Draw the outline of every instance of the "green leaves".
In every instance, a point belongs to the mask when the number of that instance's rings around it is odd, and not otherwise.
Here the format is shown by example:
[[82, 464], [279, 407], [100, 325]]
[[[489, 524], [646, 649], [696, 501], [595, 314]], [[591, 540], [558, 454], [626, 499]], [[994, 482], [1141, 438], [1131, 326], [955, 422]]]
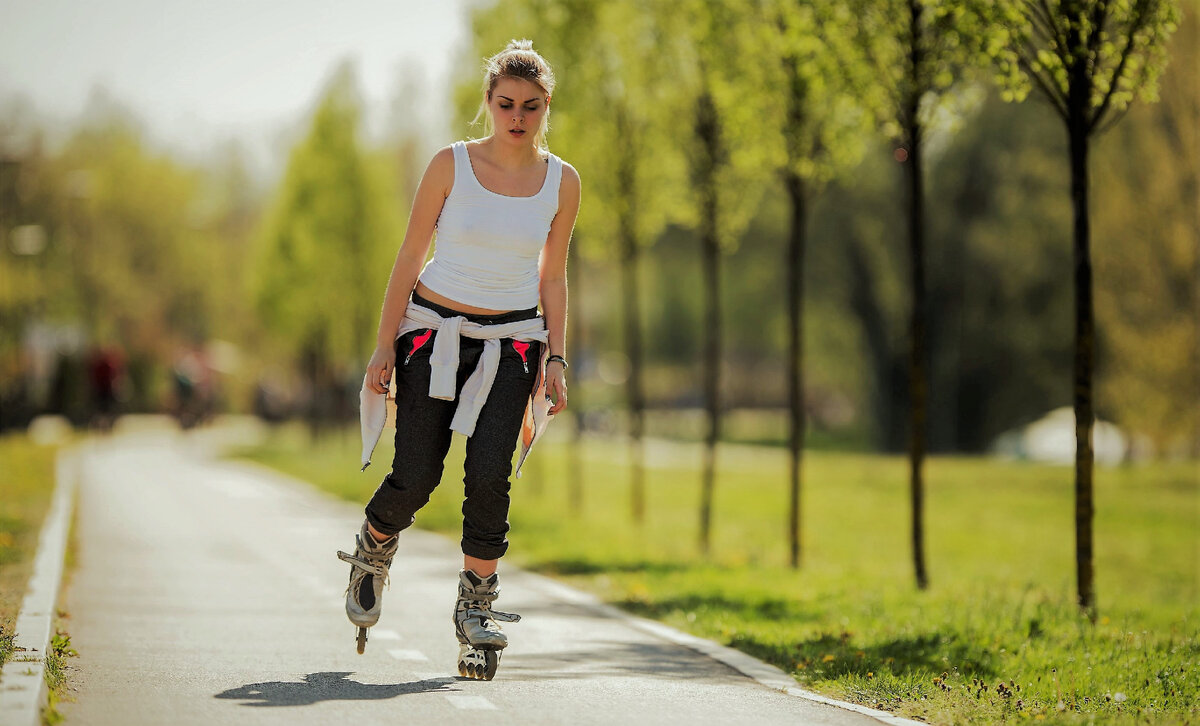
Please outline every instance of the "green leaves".
[[1179, 23], [1179, 9], [1176, 0], [968, 0], [966, 7], [986, 28], [985, 50], [993, 65], [995, 81], [1005, 90], [1005, 99], [1022, 100], [1030, 87], [1035, 87], [1066, 121], [1071, 114], [1071, 99], [1082, 99], [1081, 107], [1074, 111], [1083, 117], [1087, 134], [1100, 132], [1116, 121], [1134, 100], [1157, 101], [1157, 82], [1167, 62], [1166, 42]]
[[294, 354], [314, 344], [333, 359], [356, 360], [368, 355], [379, 304], [399, 239], [382, 173], [375, 169], [361, 150], [357, 138], [360, 114], [354, 80], [348, 67], [341, 68], [315, 111], [308, 137], [293, 150], [278, 196], [259, 237], [254, 284], [255, 305], [277, 345]]

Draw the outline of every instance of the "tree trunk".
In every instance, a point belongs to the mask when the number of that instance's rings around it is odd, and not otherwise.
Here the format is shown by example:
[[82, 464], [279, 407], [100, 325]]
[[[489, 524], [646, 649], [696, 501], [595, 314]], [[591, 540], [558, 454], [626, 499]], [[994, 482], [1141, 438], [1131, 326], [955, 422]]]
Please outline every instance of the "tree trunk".
[[[909, 209], [908, 213], [912, 296], [911, 314], [909, 383], [910, 399], [910, 447], [911, 529], [915, 576], [918, 589], [927, 589], [928, 583], [924, 547], [923, 511], [924, 493], [922, 466], [926, 448], [927, 355], [926, 322], [927, 318], [924, 243], [922, 152], [922, 127], [918, 117], [920, 95], [914, 92], [909, 95], [905, 123], [910, 148], [906, 165]], [[914, 0], [910, 0], [910, 67], [914, 89], [919, 87], [920, 70], [923, 60], [921, 47], [917, 40], [922, 37], [921, 20], [922, 6]]]
[[[1094, 356], [1094, 323], [1088, 206], [1088, 152], [1091, 122], [1092, 70], [1077, 53], [1072, 53], [1068, 68], [1067, 125], [1071, 170], [1071, 190], [1073, 213], [1073, 273], [1075, 304], [1075, 342], [1073, 368], [1073, 395], [1076, 442], [1075, 471], [1075, 514], [1077, 594], [1079, 606], [1094, 623], [1096, 615], [1093, 582], [1093, 466], [1092, 429], [1094, 416], [1092, 404], [1092, 376]], [[1080, 22], [1068, 22], [1066, 45], [1070, 52], [1084, 47]]]
[[[627, 394], [630, 418], [631, 502], [633, 520], [640, 525], [645, 520], [645, 494], [643, 458], [644, 414], [645, 407], [642, 384], [642, 351], [640, 329], [640, 300], [637, 281], [638, 248], [632, 212], [627, 212], [620, 221], [621, 269], [625, 324], [625, 342], [629, 360], [629, 375], [627, 381]], [[627, 208], [634, 204], [632, 187], [628, 183], [623, 187], [628, 190]], [[622, 156], [622, 166], [633, 165], [633, 159]], [[632, 179], [632, 170], [628, 169], [626, 174]]]
[[1096, 615], [1095, 595], [1093, 588], [1093, 462], [1092, 431], [1093, 425], [1092, 376], [1094, 361], [1094, 321], [1088, 209], [1088, 151], [1089, 141], [1084, 112], [1090, 94], [1077, 90], [1072, 82], [1068, 127], [1071, 162], [1071, 189], [1074, 218], [1074, 247], [1075, 340], [1073, 374], [1073, 395], [1076, 424], [1075, 491], [1075, 517], [1077, 588], [1079, 606], [1094, 622]]
[[801, 496], [802, 460], [806, 423], [803, 394], [804, 388], [803, 363], [804, 282], [804, 258], [806, 234], [806, 205], [804, 180], [790, 169], [786, 175], [786, 185], [791, 205], [792, 215], [787, 258], [789, 341], [788, 373], [790, 481], [789, 538], [791, 568], [799, 568], [801, 560]]
[[718, 215], [717, 183], [716, 176], [720, 155], [720, 130], [716, 107], [710, 93], [704, 92], [697, 100], [696, 115], [696, 129], [702, 152], [698, 156], [697, 180], [701, 193], [701, 243], [705, 287], [704, 346], [704, 369], [703, 376], [708, 424], [703, 467], [699, 538], [700, 550], [706, 554], [710, 551], [713, 502], [715, 485], [716, 447], [720, 432], [720, 353], [721, 347]]
[[909, 230], [912, 300], [911, 335], [909, 388], [910, 392], [910, 457], [911, 529], [915, 576], [919, 589], [926, 589], [928, 585], [924, 548], [923, 513], [924, 492], [922, 467], [926, 446], [926, 406], [927, 394], [925, 281], [923, 223], [923, 194], [920, 158], [920, 142], [914, 137], [906, 167], [909, 190]]

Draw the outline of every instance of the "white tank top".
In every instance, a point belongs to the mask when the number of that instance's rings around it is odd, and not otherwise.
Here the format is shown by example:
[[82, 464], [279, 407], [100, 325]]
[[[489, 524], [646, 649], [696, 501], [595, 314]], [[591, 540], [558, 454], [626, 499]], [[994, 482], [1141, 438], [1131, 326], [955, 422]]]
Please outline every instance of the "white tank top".
[[464, 141], [452, 144], [455, 166], [454, 183], [437, 220], [434, 257], [424, 266], [419, 278], [430, 290], [462, 304], [497, 310], [514, 310], [535, 307], [539, 301], [539, 255], [546, 241], [552, 220], [557, 212], [563, 162], [553, 154], [549, 155], [547, 174], [539, 193], [528, 197], [514, 197], [498, 194], [483, 187], [474, 174]]

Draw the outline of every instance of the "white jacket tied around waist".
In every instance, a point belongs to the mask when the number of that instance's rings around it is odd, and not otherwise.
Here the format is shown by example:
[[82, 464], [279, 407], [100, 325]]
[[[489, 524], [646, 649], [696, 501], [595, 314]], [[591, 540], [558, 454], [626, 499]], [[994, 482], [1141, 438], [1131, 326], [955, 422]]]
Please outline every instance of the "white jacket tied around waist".
[[[535, 382], [522, 425], [522, 449], [515, 475], [520, 478], [522, 465], [551, 418], [549, 411], [551, 404], [545, 389], [545, 365], [549, 353], [548, 332], [541, 317], [494, 325], [482, 325], [458, 316], [444, 318], [435, 311], [410, 301], [397, 332], [397, 338], [412, 330], [429, 328], [438, 330], [430, 358], [431, 372], [429, 397], [445, 400], [455, 400], [460, 337], [485, 340], [484, 349], [475, 369], [464, 384], [450, 428], [467, 436], [473, 435], [477, 420], [493, 384], [501, 355], [500, 338], [542, 342]], [[365, 375], [360, 397], [360, 419], [362, 439], [362, 470], [366, 469], [383, 430], [386, 419], [386, 394], [371, 392]]]

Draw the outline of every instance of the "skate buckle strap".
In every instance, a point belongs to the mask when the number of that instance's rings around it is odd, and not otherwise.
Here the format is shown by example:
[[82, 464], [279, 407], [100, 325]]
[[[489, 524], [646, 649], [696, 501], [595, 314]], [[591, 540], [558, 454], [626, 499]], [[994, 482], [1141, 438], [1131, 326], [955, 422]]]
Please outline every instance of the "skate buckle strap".
[[389, 572], [386, 565], [373, 563], [342, 551], [337, 551], [338, 558], [370, 574], [380, 577], [385, 586], [390, 589]]
[[499, 611], [489, 609], [489, 611], [495, 620], [512, 623], [519, 622], [522, 617], [518, 614]]
[[467, 601], [472, 603], [465, 608], [468, 617], [478, 617], [503, 622], [508, 622], [512, 623], [519, 622], [522, 617], [518, 614], [495, 610], [491, 608], [490, 603], [482, 601]]

